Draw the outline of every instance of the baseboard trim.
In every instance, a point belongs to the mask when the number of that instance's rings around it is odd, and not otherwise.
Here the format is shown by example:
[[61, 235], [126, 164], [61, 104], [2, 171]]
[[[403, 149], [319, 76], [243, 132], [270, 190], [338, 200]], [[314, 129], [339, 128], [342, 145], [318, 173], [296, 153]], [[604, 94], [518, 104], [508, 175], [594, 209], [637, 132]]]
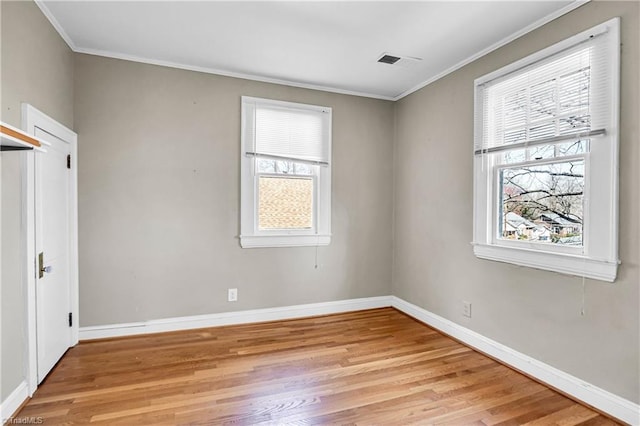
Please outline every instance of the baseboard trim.
[[319, 303], [260, 309], [239, 311], [163, 319], [132, 323], [117, 324], [100, 326], [80, 327], [79, 332], [79, 340], [87, 340], [176, 331], [221, 326], [291, 319], [379, 308], [391, 306], [391, 295], [375, 297], [352, 299]]
[[0, 424], [5, 424], [11, 417], [15, 415], [22, 405], [29, 398], [27, 382], [23, 380], [5, 400], [1, 402], [0, 407]]
[[394, 296], [391, 296], [391, 306], [408, 315], [504, 363], [546, 384], [615, 418], [632, 425], [640, 425], [640, 405], [618, 396], [569, 374], [508, 347], [469, 329]]

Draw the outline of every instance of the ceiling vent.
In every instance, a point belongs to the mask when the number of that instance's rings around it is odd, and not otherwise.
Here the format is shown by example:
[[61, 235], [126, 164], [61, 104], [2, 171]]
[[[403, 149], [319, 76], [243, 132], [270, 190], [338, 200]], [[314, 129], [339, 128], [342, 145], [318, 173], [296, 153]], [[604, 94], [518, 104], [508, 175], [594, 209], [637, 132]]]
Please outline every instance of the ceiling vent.
[[417, 65], [423, 60], [420, 58], [406, 56], [392, 55], [388, 53], [384, 53], [378, 58], [377, 62], [386, 64], [399, 66], [404, 67], [409, 67]]
[[394, 64], [400, 60], [401, 59], [400, 57], [387, 54], [383, 54], [378, 60], [377, 62], [388, 64]]

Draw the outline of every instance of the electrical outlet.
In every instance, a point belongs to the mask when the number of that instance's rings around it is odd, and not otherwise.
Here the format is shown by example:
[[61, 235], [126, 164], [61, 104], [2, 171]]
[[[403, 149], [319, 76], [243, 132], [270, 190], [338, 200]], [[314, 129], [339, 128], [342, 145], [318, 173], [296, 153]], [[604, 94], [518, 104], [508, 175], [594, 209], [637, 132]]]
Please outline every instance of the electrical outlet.
[[228, 301], [230, 302], [234, 302], [238, 300], [238, 292], [237, 288], [229, 288], [228, 291]]
[[472, 306], [471, 302], [463, 301], [463, 316], [470, 318], [471, 318], [471, 306]]

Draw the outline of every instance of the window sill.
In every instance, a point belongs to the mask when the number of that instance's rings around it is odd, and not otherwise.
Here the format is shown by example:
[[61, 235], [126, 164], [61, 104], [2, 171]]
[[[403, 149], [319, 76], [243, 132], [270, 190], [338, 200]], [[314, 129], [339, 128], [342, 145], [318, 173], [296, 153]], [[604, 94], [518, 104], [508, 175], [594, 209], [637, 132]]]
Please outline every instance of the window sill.
[[481, 244], [474, 244], [474, 253], [478, 258], [508, 263], [566, 274], [610, 282], [614, 282], [617, 274], [617, 267], [619, 262], [596, 259], [568, 254], [545, 252], [527, 249]]
[[287, 247], [314, 246], [325, 246], [330, 244], [331, 235], [317, 235], [300, 235], [260, 236], [240, 236], [240, 244], [242, 248], [264, 248]]

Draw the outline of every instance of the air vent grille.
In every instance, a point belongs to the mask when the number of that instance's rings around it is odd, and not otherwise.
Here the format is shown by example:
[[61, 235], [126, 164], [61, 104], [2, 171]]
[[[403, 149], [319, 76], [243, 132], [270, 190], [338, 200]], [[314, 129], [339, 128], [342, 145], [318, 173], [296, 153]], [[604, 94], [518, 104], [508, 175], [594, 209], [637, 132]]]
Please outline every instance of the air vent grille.
[[396, 56], [385, 54], [383, 56], [379, 58], [377, 62], [388, 64], [394, 64], [400, 60], [401, 58]]

